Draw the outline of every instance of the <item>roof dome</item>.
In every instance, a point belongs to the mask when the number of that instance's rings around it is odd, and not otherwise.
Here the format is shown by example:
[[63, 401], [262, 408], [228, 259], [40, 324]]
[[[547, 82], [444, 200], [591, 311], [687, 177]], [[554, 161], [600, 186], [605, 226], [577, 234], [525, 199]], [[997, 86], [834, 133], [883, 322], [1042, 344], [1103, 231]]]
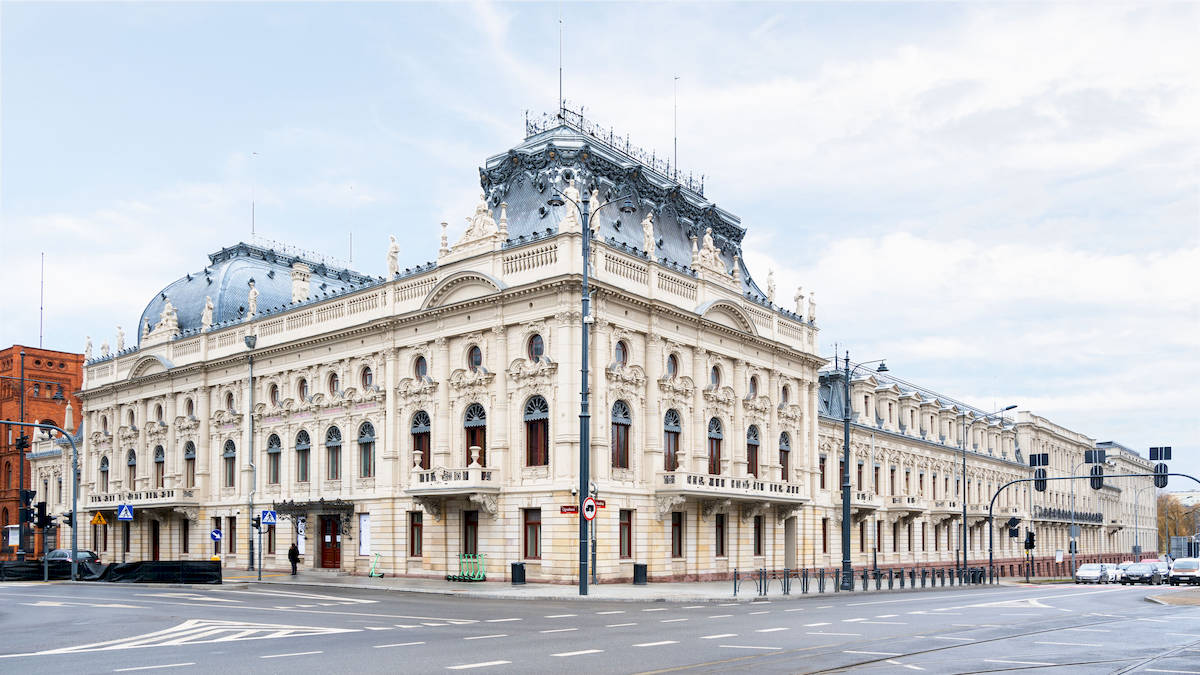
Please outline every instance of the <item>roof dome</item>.
[[337, 268], [292, 254], [243, 243], [209, 255], [210, 264], [200, 271], [186, 276], [170, 284], [152, 298], [141, 315], [138, 325], [139, 345], [147, 324], [152, 328], [158, 320], [168, 297], [177, 312], [180, 332], [184, 335], [199, 332], [207, 297], [211, 298], [214, 306], [213, 325], [240, 320], [246, 315], [250, 282], [253, 278], [258, 292], [258, 314], [268, 313], [274, 307], [292, 305], [291, 266], [296, 262], [303, 262], [311, 269], [309, 299], [344, 291], [375, 281], [372, 277], [350, 270]]

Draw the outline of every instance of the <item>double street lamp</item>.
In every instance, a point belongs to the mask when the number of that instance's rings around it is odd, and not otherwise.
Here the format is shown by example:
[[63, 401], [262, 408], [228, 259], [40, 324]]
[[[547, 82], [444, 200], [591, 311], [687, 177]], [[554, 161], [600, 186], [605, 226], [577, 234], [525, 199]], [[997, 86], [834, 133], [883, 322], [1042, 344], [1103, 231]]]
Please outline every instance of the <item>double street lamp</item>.
[[582, 227], [582, 253], [581, 366], [581, 400], [579, 418], [579, 479], [578, 498], [579, 542], [579, 595], [587, 595], [588, 545], [588, 521], [584, 517], [584, 503], [589, 495], [590, 473], [589, 445], [590, 417], [588, 404], [589, 388], [589, 336], [588, 325], [594, 321], [589, 314], [589, 274], [591, 229], [589, 223], [589, 216], [614, 203], [620, 203], [619, 210], [626, 214], [633, 213], [637, 210], [631, 197], [620, 197], [597, 206], [594, 212], [589, 212], [590, 200], [585, 186], [582, 197], [581, 204], [555, 188], [553, 196], [546, 203], [555, 208], [569, 203], [580, 212]]
[[[844, 380], [843, 428], [844, 441], [841, 477], [842, 505], [842, 564], [840, 588], [847, 591], [853, 590], [853, 573], [850, 556], [850, 541], [851, 495], [849, 474], [850, 462], [850, 435], [851, 413], [850, 382], [853, 373], [863, 366], [879, 362], [876, 372], [881, 373], [889, 372], [884, 358], [855, 364], [852, 368], [848, 350], [845, 357], [843, 376]], [[868, 412], [864, 410], [864, 415]]]

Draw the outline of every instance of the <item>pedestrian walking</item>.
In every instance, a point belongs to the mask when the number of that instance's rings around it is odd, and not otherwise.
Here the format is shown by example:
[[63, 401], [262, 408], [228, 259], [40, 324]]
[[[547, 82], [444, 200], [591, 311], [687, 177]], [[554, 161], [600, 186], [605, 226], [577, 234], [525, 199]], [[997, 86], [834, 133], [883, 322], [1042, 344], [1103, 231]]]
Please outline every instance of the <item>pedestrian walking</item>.
[[297, 544], [293, 543], [288, 552], [288, 559], [291, 564], [291, 575], [297, 575], [297, 567], [300, 557], [300, 555]]

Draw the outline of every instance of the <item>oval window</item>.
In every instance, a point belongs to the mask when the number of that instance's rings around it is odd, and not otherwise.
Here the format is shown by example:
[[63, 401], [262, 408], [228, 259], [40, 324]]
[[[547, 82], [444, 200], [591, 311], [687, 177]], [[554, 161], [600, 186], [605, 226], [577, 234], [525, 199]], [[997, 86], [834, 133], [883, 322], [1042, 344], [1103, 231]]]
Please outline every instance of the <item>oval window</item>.
[[678, 370], [678, 360], [675, 354], [669, 354], [667, 361], [667, 368], [666, 368], [668, 377], [673, 379], [677, 376]]
[[721, 383], [721, 375], [720, 370], [718, 366], [713, 366], [711, 370], [710, 378], [710, 382], [711, 386], [715, 387], [719, 387]]
[[749, 395], [752, 397], [756, 397], [758, 394], [758, 380], [757, 376], [751, 376], [749, 384]]
[[427, 362], [424, 356], [418, 356], [414, 363], [414, 375], [419, 378], [424, 378], [427, 374]]
[[373, 385], [373, 373], [371, 367], [364, 367], [361, 374], [361, 382], [363, 389], [370, 389]]
[[308, 380], [301, 378], [298, 383], [298, 393], [301, 400], [307, 400], [309, 396], [309, 389], [307, 381]]
[[533, 334], [528, 341], [528, 356], [531, 361], [535, 361], [541, 358], [544, 353], [544, 342], [542, 337], [538, 334]]
[[626, 343], [623, 341], [618, 341], [615, 348], [614, 359], [616, 364], [622, 366], [626, 365], [628, 360], [628, 349]]
[[334, 373], [329, 375], [328, 380], [328, 390], [331, 395], [336, 395], [339, 390], [339, 379], [338, 375]]
[[471, 371], [478, 371], [482, 366], [482, 354], [481, 349], [477, 346], [472, 346], [468, 352], [468, 365]]
[[277, 384], [272, 384], [269, 389], [269, 398], [272, 405], [277, 406], [279, 405], [280, 399], [279, 388]]

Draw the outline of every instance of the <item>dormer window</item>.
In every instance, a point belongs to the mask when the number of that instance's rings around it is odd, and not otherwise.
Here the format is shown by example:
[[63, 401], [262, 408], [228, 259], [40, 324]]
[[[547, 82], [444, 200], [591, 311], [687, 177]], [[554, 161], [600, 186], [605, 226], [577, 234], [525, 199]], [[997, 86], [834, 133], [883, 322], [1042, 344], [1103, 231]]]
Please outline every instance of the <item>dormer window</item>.
[[890, 425], [893, 421], [893, 403], [889, 402], [887, 407], [888, 413], [888, 422]]

